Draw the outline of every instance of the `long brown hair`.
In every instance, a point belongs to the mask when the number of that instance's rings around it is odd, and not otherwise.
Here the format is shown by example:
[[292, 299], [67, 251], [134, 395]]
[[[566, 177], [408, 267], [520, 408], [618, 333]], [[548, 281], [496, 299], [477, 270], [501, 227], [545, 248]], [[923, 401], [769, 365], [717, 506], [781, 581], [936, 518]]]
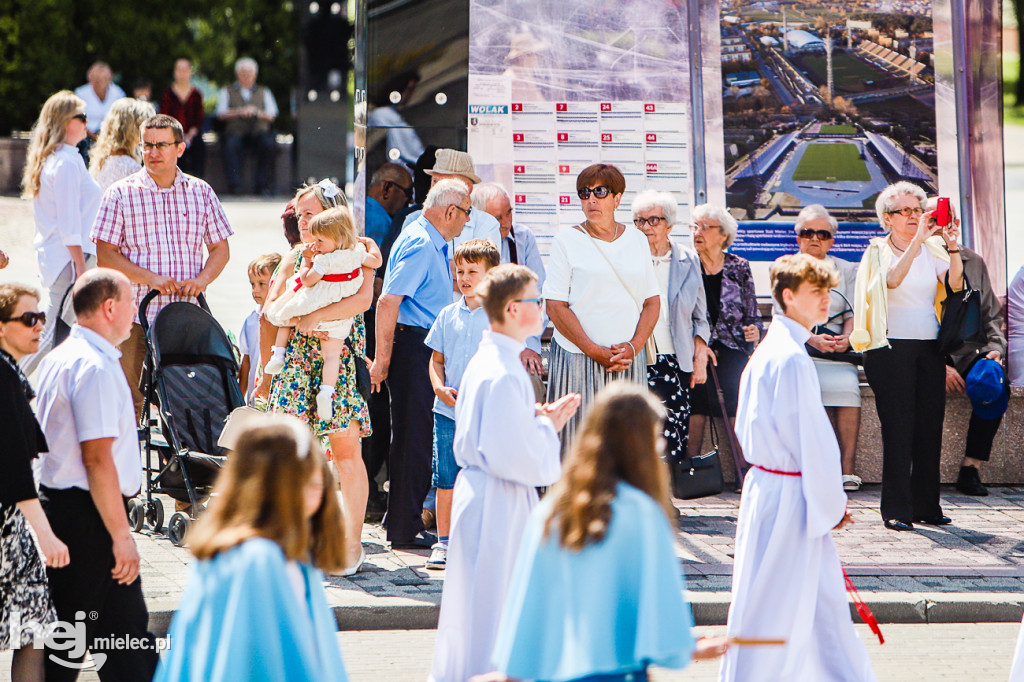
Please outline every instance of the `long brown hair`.
[[645, 388], [623, 381], [616, 381], [607, 385], [597, 396], [586, 417], [565, 465], [563, 475], [550, 493], [554, 501], [551, 514], [545, 523], [545, 536], [557, 529], [560, 546], [573, 551], [579, 551], [589, 544], [600, 542], [606, 535], [612, 516], [611, 505], [615, 497], [617, 483], [623, 481], [646, 493], [664, 508], [667, 517], [672, 521], [672, 505], [670, 499], [667, 467], [661, 459], [664, 443], [661, 434], [664, 409]]
[[[289, 560], [309, 562], [327, 573], [341, 570], [346, 564], [343, 522], [331, 469], [315, 439], [310, 436], [307, 426], [293, 417], [269, 414], [263, 423], [242, 433], [216, 483], [214, 496], [209, 509], [189, 534], [188, 539], [192, 553], [199, 559], [209, 559], [251, 538], [262, 537], [276, 542]], [[304, 490], [317, 467], [324, 473], [321, 504], [309, 522], [304, 517]]]
[[65, 142], [67, 125], [74, 116], [84, 111], [86, 102], [69, 90], [62, 90], [50, 96], [43, 105], [39, 117], [32, 129], [22, 180], [22, 199], [32, 199], [38, 194], [40, 187], [40, 178], [45, 160]]

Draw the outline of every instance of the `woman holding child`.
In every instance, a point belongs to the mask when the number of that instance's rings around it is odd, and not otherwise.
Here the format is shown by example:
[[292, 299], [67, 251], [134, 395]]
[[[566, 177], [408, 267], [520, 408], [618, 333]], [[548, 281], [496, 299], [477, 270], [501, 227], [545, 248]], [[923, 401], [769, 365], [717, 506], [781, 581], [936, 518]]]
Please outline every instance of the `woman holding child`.
[[[355, 294], [294, 320], [294, 328], [284, 348], [283, 367], [270, 384], [269, 411], [294, 415], [308, 422], [316, 436], [328, 436], [333, 460], [339, 474], [348, 542], [348, 556], [357, 561], [342, 573], [350, 576], [358, 570], [363, 561], [360, 538], [368, 491], [368, 482], [360, 450], [360, 439], [371, 434], [367, 403], [357, 389], [357, 362], [365, 362], [365, 330], [361, 314], [371, 305], [374, 268], [363, 266], [362, 284]], [[318, 184], [301, 188], [294, 199], [302, 242], [284, 257], [264, 307], [264, 312], [283, 294], [301, 268], [304, 260], [314, 256], [311, 247], [306, 246], [314, 241], [309, 229], [310, 221], [319, 214], [334, 207], [346, 207], [344, 196], [338, 187], [327, 179]], [[315, 330], [324, 321], [341, 320], [354, 317], [351, 329], [340, 350], [340, 363], [333, 401], [333, 415], [326, 418], [317, 410], [317, 399], [324, 370], [321, 341], [327, 335]], [[379, 249], [370, 241], [360, 240], [369, 253], [380, 254]], [[261, 335], [267, 332], [266, 326], [261, 325]]]

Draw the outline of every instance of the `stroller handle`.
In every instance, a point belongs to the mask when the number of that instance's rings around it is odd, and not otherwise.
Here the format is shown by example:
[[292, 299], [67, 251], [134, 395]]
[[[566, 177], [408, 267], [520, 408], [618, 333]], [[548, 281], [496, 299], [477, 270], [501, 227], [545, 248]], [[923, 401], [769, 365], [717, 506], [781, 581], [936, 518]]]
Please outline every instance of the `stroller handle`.
[[[152, 300], [161, 294], [160, 290], [151, 289], [144, 297], [140, 303], [138, 313], [139, 321], [143, 331], [148, 333], [149, 328], [149, 324], [147, 316], [147, 309]], [[199, 307], [208, 313], [212, 314], [203, 293], [200, 293], [196, 298]]]

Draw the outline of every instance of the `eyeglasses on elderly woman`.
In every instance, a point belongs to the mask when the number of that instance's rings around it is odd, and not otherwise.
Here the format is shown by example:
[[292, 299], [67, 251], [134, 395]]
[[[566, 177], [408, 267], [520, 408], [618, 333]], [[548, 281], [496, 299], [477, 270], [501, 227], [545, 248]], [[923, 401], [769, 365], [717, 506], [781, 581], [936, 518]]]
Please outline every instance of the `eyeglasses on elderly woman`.
[[665, 221], [667, 222], [667, 219], [661, 216], [654, 216], [646, 218], [640, 217], [633, 220], [634, 224], [638, 227], [642, 227], [646, 224], [652, 227], [656, 227], [660, 222]]

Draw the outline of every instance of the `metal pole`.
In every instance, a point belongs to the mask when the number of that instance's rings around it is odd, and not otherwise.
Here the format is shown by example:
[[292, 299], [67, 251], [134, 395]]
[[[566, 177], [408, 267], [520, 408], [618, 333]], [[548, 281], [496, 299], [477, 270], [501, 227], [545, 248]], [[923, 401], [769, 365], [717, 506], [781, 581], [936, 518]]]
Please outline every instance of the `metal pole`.
[[968, 27], [965, 4], [967, 0], [950, 0], [953, 64], [953, 86], [956, 115], [957, 166], [959, 179], [961, 228], [964, 242], [970, 248], [975, 247], [972, 204], [974, 192], [971, 168], [971, 149], [972, 145], [969, 114], [971, 85], [971, 75], [967, 60], [969, 56], [967, 35]]
[[687, 7], [688, 35], [690, 59], [689, 63], [690, 77], [690, 100], [692, 107], [690, 119], [692, 144], [692, 176], [695, 205], [707, 203], [707, 187], [704, 121], [704, 95], [702, 63], [703, 50], [701, 40], [701, 0], [688, 0]]

